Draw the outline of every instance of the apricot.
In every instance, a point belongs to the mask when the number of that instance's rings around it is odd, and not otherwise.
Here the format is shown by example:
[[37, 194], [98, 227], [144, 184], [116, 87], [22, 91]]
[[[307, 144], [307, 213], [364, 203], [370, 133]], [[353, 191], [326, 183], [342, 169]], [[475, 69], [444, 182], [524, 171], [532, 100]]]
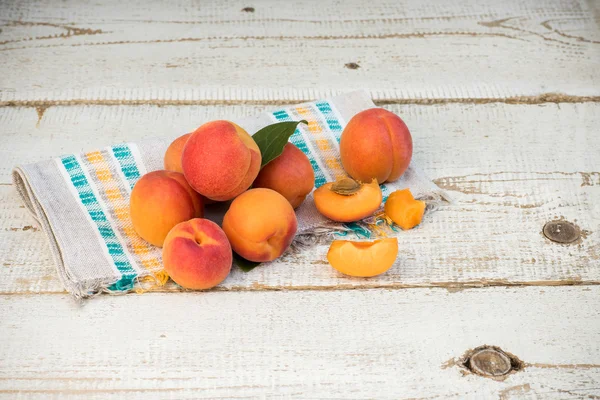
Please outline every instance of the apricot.
[[340, 152], [342, 165], [347, 173], [356, 180], [366, 182], [376, 179], [380, 183], [395, 181], [402, 176], [408, 167], [412, 156], [413, 145], [411, 135], [405, 123], [396, 114], [380, 108], [373, 108], [357, 113], [349, 122], [342, 133], [340, 141]]
[[322, 215], [332, 220], [340, 222], [350, 222], [357, 221], [372, 215], [380, 206], [382, 201], [382, 192], [375, 178], [368, 184], [362, 184], [351, 179], [346, 178], [337, 182], [324, 184], [316, 190], [313, 195], [316, 208]]
[[[192, 133], [188, 133], [179, 137], [172, 142], [167, 149], [164, 158], [164, 166], [165, 170], [173, 171], [183, 173], [183, 170], [181, 162], [183, 149], [188, 140]], [[204, 205], [210, 205], [216, 202], [201, 195]]]
[[284, 148], [283, 153], [262, 168], [253, 184], [254, 188], [268, 188], [276, 191], [282, 195], [289, 201], [293, 208], [297, 208], [305, 199], [314, 187], [315, 181], [315, 175], [309, 160], [307, 156], [299, 149], [291, 143], [287, 143]]
[[164, 242], [163, 253], [163, 261], [165, 270], [174, 282], [185, 288], [199, 290], [211, 288], [222, 282], [229, 274], [232, 264], [232, 249], [224, 232], [218, 225], [208, 219], [196, 218], [178, 224], [170, 230]]
[[340, 240], [333, 241], [328, 251], [327, 258], [332, 267], [344, 274], [357, 277], [372, 277], [383, 273], [390, 269], [394, 263], [398, 253], [398, 242], [396, 238], [388, 238], [367, 242], [359, 242]]
[[238, 125], [228, 121], [219, 120], [207, 123], [199, 127], [189, 138], [183, 150], [182, 157], [182, 166], [185, 177], [194, 190], [207, 198], [218, 201], [226, 201], [234, 198], [249, 188], [259, 172], [261, 163], [261, 155], [260, 150], [250, 135]]
[[171, 229], [180, 222], [203, 216], [203, 203], [201, 198], [190, 186], [185, 179], [184, 175], [178, 172], [159, 170], [147, 174], [141, 177], [135, 185], [130, 196], [130, 214], [134, 229], [142, 238], [153, 245], [162, 247], [165, 238]]
[[389, 196], [385, 203], [384, 208], [385, 214], [391, 218], [393, 222], [400, 226], [403, 230], [407, 230], [419, 225], [423, 217], [426, 206], [424, 201], [415, 200], [409, 189], [405, 189], [395, 191]]
[[282, 255], [291, 244], [297, 230], [297, 219], [292, 207], [285, 197], [271, 189], [263, 188], [256, 188], [247, 191], [237, 197], [231, 204], [229, 209], [225, 214], [222, 226], [229, 240], [234, 251], [242, 257], [250, 261], [261, 262], [271, 261]]
[[164, 158], [164, 169], [166, 170], [178, 172], [183, 173], [182, 163], [181, 162], [182, 154], [184, 147], [192, 133], [188, 133], [179, 137], [172, 142], [167, 149]]

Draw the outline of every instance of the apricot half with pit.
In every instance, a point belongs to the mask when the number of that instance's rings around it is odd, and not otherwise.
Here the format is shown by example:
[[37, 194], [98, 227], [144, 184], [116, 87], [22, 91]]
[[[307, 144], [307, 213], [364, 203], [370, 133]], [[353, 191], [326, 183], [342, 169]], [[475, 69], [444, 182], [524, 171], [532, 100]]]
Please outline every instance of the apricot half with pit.
[[390, 269], [395, 262], [398, 252], [398, 242], [396, 238], [386, 238], [369, 242], [363, 242], [339, 240], [333, 241], [329, 249], [327, 256], [329, 262], [333, 268], [346, 275], [358, 277], [372, 277], [383, 273]]
[[382, 200], [382, 195], [380, 187], [374, 178], [370, 184], [362, 184], [349, 178], [345, 178], [335, 182], [328, 183], [315, 190], [313, 195], [316, 208], [322, 215], [332, 220], [340, 222], [354, 222], [370, 216], [380, 207]]

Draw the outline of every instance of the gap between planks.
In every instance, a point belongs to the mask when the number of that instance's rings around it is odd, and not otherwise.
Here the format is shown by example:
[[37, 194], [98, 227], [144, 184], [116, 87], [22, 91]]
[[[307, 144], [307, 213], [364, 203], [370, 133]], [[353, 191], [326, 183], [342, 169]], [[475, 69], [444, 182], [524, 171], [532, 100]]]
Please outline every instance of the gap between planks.
[[[155, 293], [198, 293], [221, 292], [293, 292], [314, 291], [325, 292], [344, 291], [393, 290], [446, 289], [450, 294], [468, 290], [486, 289], [492, 287], [519, 288], [538, 287], [591, 286], [600, 286], [600, 281], [594, 280], [585, 281], [575, 278], [562, 280], [530, 281], [510, 281], [502, 279], [490, 280], [486, 279], [462, 282], [432, 282], [420, 284], [411, 284], [393, 283], [387, 284], [377, 283], [372, 285], [366, 284], [361, 286], [343, 285], [319, 286], [273, 286], [256, 283], [249, 286], [216, 287], [209, 290], [199, 291], [188, 290], [178, 287], [171, 283], [165, 288], [149, 290], [138, 294]], [[5, 296], [56, 295], [62, 295], [69, 294], [65, 291], [33, 291], [9, 292], [0, 293], [0, 297]], [[134, 292], [114, 294], [113, 295], [135, 294]]]
[[[152, 99], [81, 99], [59, 100], [14, 100], [0, 101], [0, 107], [34, 107], [38, 109], [38, 114], [43, 112], [46, 108], [54, 106], [80, 106], [84, 105], [119, 106], [123, 105], [136, 106], [150, 105], [159, 106], [190, 106], [199, 105], [203, 106], [216, 105], [281, 105], [296, 104], [302, 101], [308, 101], [312, 100], [307, 98], [303, 100], [294, 99], [262, 100], [224, 100], [210, 99], [200, 100]], [[384, 98], [374, 100], [376, 105], [433, 105], [457, 103], [462, 104], [481, 104], [498, 103], [528, 105], [534, 105], [546, 103], [577, 103], [600, 102], [600, 96], [579, 96], [560, 93], [544, 93], [539, 95], [527, 96], [518, 96], [502, 98], [429, 98], [425, 99], [407, 98], [388, 99]]]

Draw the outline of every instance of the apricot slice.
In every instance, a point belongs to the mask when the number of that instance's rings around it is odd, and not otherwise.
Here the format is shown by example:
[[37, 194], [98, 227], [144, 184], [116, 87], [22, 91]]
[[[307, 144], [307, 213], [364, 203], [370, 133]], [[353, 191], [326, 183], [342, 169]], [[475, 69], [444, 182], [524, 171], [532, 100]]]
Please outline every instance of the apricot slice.
[[340, 181], [328, 183], [315, 190], [313, 195], [316, 209], [324, 216], [332, 220], [340, 222], [352, 222], [357, 221], [372, 215], [380, 206], [382, 201], [382, 192], [375, 178], [370, 184], [361, 184], [349, 178], [346, 178]]
[[384, 208], [385, 214], [391, 218], [393, 222], [405, 230], [411, 229], [420, 224], [423, 217], [426, 206], [425, 201], [415, 200], [409, 189], [402, 189], [394, 192], [390, 195], [385, 203]]
[[390, 269], [396, 259], [398, 252], [398, 242], [396, 238], [387, 238], [368, 242], [360, 242], [340, 240], [333, 241], [329, 249], [327, 256], [329, 262], [333, 268], [346, 275], [358, 277], [372, 277], [383, 273]]

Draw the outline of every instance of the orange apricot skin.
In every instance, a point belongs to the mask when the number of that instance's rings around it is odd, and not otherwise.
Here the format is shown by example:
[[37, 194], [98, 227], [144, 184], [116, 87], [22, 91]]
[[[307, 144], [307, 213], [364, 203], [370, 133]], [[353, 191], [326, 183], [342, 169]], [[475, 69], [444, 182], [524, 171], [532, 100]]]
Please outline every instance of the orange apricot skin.
[[384, 211], [394, 222], [404, 230], [408, 230], [413, 228], [421, 223], [425, 211], [426, 205], [425, 201], [415, 200], [409, 189], [404, 189], [402, 190], [398, 190], [389, 195], [384, 206]]
[[412, 138], [407, 126], [398, 115], [381, 108], [373, 108], [357, 113], [349, 122], [342, 133], [340, 141], [340, 154], [342, 165], [347, 173], [357, 181], [368, 182], [375, 178], [381, 183], [394, 181], [401, 177], [408, 167], [412, 156], [413, 147]]
[[224, 232], [218, 225], [208, 219], [196, 218], [178, 224], [169, 232], [165, 240], [162, 253], [164, 267], [171, 279], [184, 288], [196, 290], [202, 290], [211, 288], [222, 282], [229, 274], [232, 264], [232, 249]]
[[[165, 154], [164, 161], [164, 168], [165, 170], [178, 172], [183, 174], [182, 161], [181, 163], [183, 149], [188, 140], [192, 133], [188, 133], [177, 138], [169, 145]], [[216, 202], [203, 196], [201, 196], [203, 201], [204, 205], [214, 204]]]
[[216, 201], [226, 201], [234, 198], [249, 188], [259, 172], [261, 163], [261, 155], [260, 150], [250, 135], [240, 127], [229, 121], [218, 120], [204, 124], [192, 133], [184, 147], [182, 155], [182, 167], [186, 178], [192, 187], [203, 196]]
[[179, 223], [194, 218], [203, 216], [204, 207], [201, 197], [190, 187], [181, 173], [170, 171], [159, 170], [147, 174], [141, 177], [135, 185], [130, 196], [130, 214], [134, 229], [144, 240], [156, 246], [162, 247], [165, 238], [170, 230]]
[[316, 208], [322, 215], [334, 221], [343, 222], [352, 222], [360, 220], [370, 216], [380, 207], [382, 200], [382, 195], [381, 190], [376, 180], [372, 180], [370, 184], [364, 184], [357, 193], [348, 196], [337, 194], [331, 190], [333, 183], [328, 183], [316, 189], [313, 195]]
[[167, 149], [164, 158], [164, 169], [169, 171], [173, 171], [183, 173], [182, 162], [181, 164], [182, 153], [186, 143], [191, 135], [191, 133], [189, 133], [179, 137], [172, 142]]
[[262, 168], [253, 184], [254, 188], [268, 188], [276, 191], [285, 197], [290, 203], [294, 209], [301, 205], [304, 200], [314, 187], [315, 177], [313, 169], [307, 156], [299, 149], [291, 143], [287, 143], [284, 148], [283, 153]]
[[247, 191], [236, 198], [231, 204], [224, 217], [222, 225], [234, 251], [242, 257], [250, 261], [261, 262], [271, 261], [282, 255], [292, 242], [297, 230], [297, 220], [293, 209], [289, 202], [281, 195], [273, 190], [265, 188], [255, 188]]
[[341, 240], [337, 240], [333, 241], [328, 251], [327, 258], [331, 266], [340, 272], [346, 275], [358, 277], [370, 277], [382, 274], [390, 269], [395, 262], [398, 252], [398, 242], [396, 238], [388, 238], [367, 242], [356, 242]]

